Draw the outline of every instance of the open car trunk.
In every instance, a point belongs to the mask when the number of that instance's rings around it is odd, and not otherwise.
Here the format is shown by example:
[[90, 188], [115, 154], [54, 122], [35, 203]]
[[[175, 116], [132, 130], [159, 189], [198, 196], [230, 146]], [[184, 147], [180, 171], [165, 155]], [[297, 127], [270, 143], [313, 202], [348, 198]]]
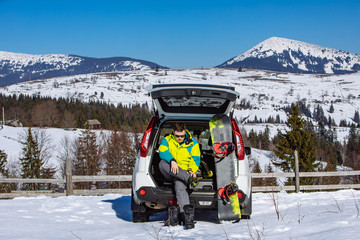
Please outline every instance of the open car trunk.
[[[197, 173], [199, 179], [199, 184], [195, 187], [194, 191], [206, 191], [215, 192], [217, 188], [216, 183], [215, 164], [213, 154], [211, 138], [209, 127], [209, 122], [204, 120], [200, 120], [196, 121], [182, 121], [187, 125], [187, 130], [191, 133], [192, 137], [197, 140], [200, 146], [201, 154], [201, 160], [200, 167]], [[172, 181], [165, 179], [159, 169], [159, 164], [160, 160], [158, 148], [159, 148], [161, 140], [168, 134], [172, 133], [172, 127], [175, 121], [167, 121], [162, 124], [160, 129], [155, 137], [154, 142], [154, 148], [152, 157], [151, 161], [150, 172], [156, 184], [159, 188], [166, 189], [168, 188], [171, 189], [173, 185]], [[212, 170], [213, 176], [208, 178], [204, 173], [209, 170]]]
[[153, 85], [149, 92], [155, 104], [160, 117], [164, 116], [169, 117], [179, 117], [190, 116], [194, 117], [194, 115], [200, 117], [206, 116], [210, 118], [212, 115], [223, 113], [228, 115], [236, 99], [239, 95], [239, 93], [235, 91], [234, 87], [214, 85], [194, 84], [161, 84], [157, 85]]

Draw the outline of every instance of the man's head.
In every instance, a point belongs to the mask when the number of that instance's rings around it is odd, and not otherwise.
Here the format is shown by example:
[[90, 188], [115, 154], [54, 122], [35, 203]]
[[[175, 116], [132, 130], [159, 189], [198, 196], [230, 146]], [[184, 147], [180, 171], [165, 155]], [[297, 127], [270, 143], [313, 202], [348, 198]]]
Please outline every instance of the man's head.
[[174, 134], [176, 141], [180, 144], [184, 142], [186, 135], [186, 125], [184, 123], [180, 122], [176, 122], [173, 127]]

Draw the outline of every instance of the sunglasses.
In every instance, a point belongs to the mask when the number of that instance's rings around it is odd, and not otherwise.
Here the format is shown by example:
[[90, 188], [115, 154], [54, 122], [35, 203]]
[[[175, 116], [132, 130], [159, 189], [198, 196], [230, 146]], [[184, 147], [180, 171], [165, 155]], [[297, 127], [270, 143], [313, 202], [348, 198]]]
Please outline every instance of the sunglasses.
[[175, 135], [176, 138], [185, 138], [185, 135]]

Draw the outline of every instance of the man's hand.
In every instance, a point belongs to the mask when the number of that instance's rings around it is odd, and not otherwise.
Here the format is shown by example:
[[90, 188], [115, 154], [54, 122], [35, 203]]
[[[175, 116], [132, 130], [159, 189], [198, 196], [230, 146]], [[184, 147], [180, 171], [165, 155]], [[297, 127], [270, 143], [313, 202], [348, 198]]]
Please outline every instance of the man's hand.
[[175, 162], [177, 161], [171, 161], [171, 172], [175, 174], [177, 174], [179, 172], [179, 168], [177, 163]]
[[196, 174], [190, 170], [186, 172], [188, 172], [188, 174], [191, 174], [189, 175], [193, 177], [196, 178]]

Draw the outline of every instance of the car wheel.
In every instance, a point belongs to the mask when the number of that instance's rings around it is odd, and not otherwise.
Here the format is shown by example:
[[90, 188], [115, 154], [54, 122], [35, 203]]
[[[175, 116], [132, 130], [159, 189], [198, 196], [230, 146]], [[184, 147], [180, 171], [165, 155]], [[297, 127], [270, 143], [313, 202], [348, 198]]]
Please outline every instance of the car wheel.
[[138, 223], [145, 222], [149, 221], [149, 214], [146, 212], [134, 212], [133, 210], [132, 214], [132, 218], [134, 223]]
[[250, 217], [252, 213], [252, 193], [250, 193], [250, 195], [248, 203], [246, 207], [241, 210], [241, 218], [244, 219], [250, 219]]
[[133, 197], [133, 192], [131, 192], [131, 202], [132, 218], [134, 223], [145, 222], [149, 221], [149, 218], [150, 214], [149, 210], [146, 206], [137, 204], [134, 200]]

